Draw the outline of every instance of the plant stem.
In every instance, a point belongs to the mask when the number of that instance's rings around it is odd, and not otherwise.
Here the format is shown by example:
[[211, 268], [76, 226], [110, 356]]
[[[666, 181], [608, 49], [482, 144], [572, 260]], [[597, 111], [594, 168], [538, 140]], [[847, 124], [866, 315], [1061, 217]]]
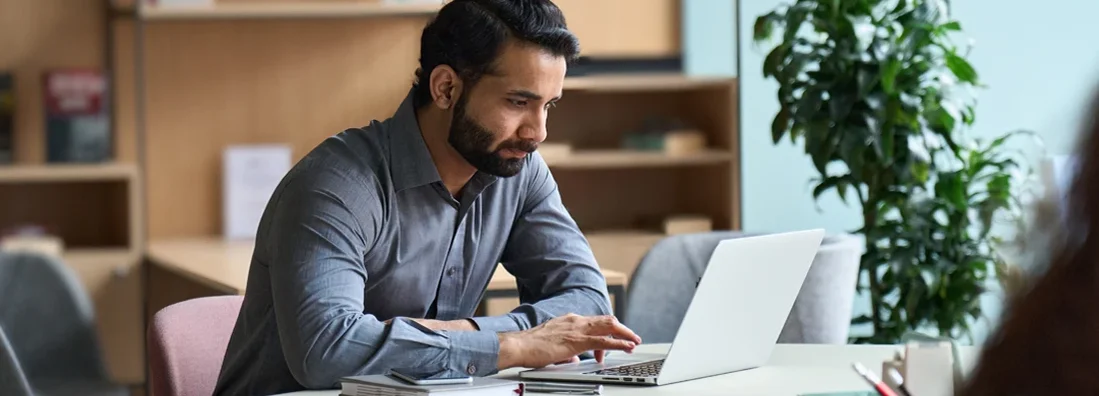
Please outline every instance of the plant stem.
[[[881, 292], [879, 282], [877, 276], [877, 269], [880, 262], [866, 262], [863, 266], [867, 269], [871, 302], [871, 315], [874, 334], [876, 338], [881, 336], [883, 331], [881, 312]], [[868, 197], [866, 202], [863, 202], [864, 232], [866, 251], [865, 257], [873, 259], [877, 258], [877, 250], [876, 241], [870, 237], [869, 232], [877, 228], [876, 222], [878, 207], [875, 205], [874, 190], [868, 189]]]

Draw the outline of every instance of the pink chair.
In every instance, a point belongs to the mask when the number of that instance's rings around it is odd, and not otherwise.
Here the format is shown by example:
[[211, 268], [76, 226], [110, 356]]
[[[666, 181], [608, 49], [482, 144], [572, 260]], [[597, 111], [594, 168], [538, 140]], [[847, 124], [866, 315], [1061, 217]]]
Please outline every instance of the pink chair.
[[208, 396], [213, 393], [225, 352], [243, 300], [243, 296], [215, 296], [188, 300], [165, 307], [153, 316], [147, 340], [149, 357], [151, 396]]

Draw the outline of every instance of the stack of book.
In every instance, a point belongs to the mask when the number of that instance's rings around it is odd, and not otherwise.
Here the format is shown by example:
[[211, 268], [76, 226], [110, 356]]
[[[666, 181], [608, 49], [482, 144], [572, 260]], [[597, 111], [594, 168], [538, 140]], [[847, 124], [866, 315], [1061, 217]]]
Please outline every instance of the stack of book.
[[511, 396], [522, 395], [523, 391], [522, 383], [516, 381], [484, 377], [473, 378], [470, 383], [441, 385], [414, 385], [391, 377], [387, 375], [348, 376], [341, 380], [341, 396], [416, 396], [435, 395], [458, 396]]

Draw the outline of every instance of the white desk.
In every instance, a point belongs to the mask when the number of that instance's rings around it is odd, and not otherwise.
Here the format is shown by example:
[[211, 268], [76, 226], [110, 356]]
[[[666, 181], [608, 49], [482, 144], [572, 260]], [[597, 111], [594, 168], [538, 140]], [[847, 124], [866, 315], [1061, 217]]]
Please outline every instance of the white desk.
[[[892, 346], [871, 345], [778, 345], [766, 366], [751, 370], [656, 387], [605, 385], [603, 395], [727, 395], [794, 396], [810, 393], [873, 390], [851, 368], [852, 363], [859, 362], [880, 375], [881, 362], [891, 358], [896, 348]], [[961, 356], [968, 371], [978, 351], [973, 347], [963, 347]], [[339, 390], [298, 392], [287, 394], [297, 396], [338, 396]], [[668, 345], [643, 345], [638, 347], [637, 352], [665, 352]], [[517, 368], [498, 374], [500, 378], [517, 379]], [[534, 396], [540, 393], [527, 393]]]

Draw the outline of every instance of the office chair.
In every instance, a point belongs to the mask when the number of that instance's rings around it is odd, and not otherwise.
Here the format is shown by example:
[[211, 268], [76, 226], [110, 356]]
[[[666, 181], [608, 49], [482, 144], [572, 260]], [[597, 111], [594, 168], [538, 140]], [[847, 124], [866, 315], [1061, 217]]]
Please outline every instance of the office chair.
[[[714, 231], [701, 233], [675, 235], [662, 239], [649, 250], [633, 273], [629, 282], [630, 290], [627, 296], [627, 310], [622, 321], [647, 343], [667, 343], [672, 342], [713, 252], [721, 240], [762, 234], [733, 231]], [[845, 344], [847, 339], [858, 269], [858, 260], [861, 255], [861, 240], [851, 237], [827, 236], [821, 246], [778, 339], [779, 343]], [[834, 279], [852, 279], [851, 285], [834, 281]]]
[[227, 347], [243, 301], [243, 296], [217, 296], [192, 299], [165, 307], [154, 315], [148, 331], [147, 346], [149, 355], [151, 396], [205, 396], [213, 393]]
[[14, 396], [32, 396], [32, 392], [23, 372], [15, 355], [15, 353], [4, 332], [2, 327], [0, 327], [0, 394]]
[[4, 329], [9, 343], [30, 387], [36, 395], [129, 395], [127, 387], [112, 383], [102, 357], [94, 320], [92, 302], [73, 271], [56, 258], [32, 252], [0, 252], [0, 326]]

